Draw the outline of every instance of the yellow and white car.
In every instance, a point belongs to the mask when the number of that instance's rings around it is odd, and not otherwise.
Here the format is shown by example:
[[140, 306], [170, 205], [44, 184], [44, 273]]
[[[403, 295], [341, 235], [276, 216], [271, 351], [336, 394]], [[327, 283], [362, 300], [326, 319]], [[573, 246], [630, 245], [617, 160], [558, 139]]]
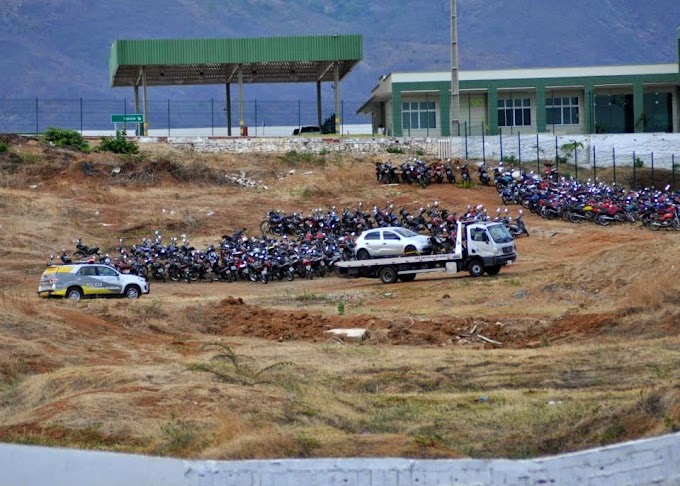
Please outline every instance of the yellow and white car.
[[143, 294], [148, 294], [150, 290], [148, 282], [139, 276], [127, 274], [122, 274], [108, 265], [92, 263], [77, 263], [73, 264], [47, 266], [41, 277], [38, 289], [39, 296], [44, 298], [51, 297], [65, 297], [70, 300], [77, 301], [89, 296], [102, 297], [124, 296], [130, 299], [137, 299]]

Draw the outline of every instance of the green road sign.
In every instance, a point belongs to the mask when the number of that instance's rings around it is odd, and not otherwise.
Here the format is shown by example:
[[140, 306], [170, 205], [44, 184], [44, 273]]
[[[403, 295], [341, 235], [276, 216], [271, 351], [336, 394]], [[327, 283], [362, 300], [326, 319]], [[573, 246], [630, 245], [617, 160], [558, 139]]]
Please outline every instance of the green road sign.
[[144, 123], [144, 114], [111, 114], [111, 123]]

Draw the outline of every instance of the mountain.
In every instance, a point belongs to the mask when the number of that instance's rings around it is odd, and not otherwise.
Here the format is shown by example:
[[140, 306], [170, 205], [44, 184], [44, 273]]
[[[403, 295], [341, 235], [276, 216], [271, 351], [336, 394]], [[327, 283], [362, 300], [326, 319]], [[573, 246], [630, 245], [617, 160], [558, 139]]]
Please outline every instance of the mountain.
[[[343, 82], [343, 99], [365, 100], [381, 75], [396, 71], [441, 71], [450, 69], [450, 0], [395, 0], [382, 2], [361, 0], [200, 0], [160, 0], [101, 2], [78, 0], [0, 0], [0, 43], [3, 98], [65, 98], [112, 99], [132, 95], [127, 91], [108, 86], [108, 62], [110, 46], [115, 39], [249, 37], [296, 35], [363, 34], [365, 58]], [[539, 0], [457, 0], [460, 69], [479, 69], [661, 63], [677, 62], [677, 0], [600, 0], [565, 0], [558, 3]], [[155, 88], [151, 96], [174, 98], [223, 97], [223, 87]], [[278, 98], [296, 99], [302, 94], [309, 100], [314, 96], [308, 87], [276, 86]], [[251, 96], [272, 92], [272, 87], [252, 86], [245, 92]]]

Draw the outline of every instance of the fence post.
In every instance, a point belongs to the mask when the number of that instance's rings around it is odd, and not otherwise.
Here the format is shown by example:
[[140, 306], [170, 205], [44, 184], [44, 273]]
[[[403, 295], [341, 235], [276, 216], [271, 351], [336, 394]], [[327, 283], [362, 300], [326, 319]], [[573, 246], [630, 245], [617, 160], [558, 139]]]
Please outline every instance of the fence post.
[[80, 101], [80, 129], [81, 137], [83, 134], [83, 100], [81, 96]]
[[170, 137], [170, 100], [168, 97], [167, 104], [167, 125], [168, 137]]
[[594, 144], [593, 147], [593, 179], [595, 183], [597, 180], [596, 158], [596, 148]]
[[[301, 128], [301, 102], [302, 101], [298, 100], [298, 128]], [[335, 131], [335, 133], [337, 133], [338, 127], [334, 127]], [[337, 119], [337, 114], [334, 114], [334, 119]]]
[[559, 138], [555, 137], [555, 159], [556, 169], [558, 172], [559, 174], [559, 160], [558, 143], [558, 139]]
[[485, 124], [486, 123], [482, 122], [482, 154], [483, 162], [486, 163], [485, 152]]
[[537, 130], [536, 137], [536, 159], [537, 169], [537, 173], [540, 173], [540, 159], [539, 134]]
[[[126, 115], [127, 115], [127, 102], [125, 97], [124, 99], [124, 103], [123, 114]], [[124, 123], [123, 126], [124, 132], [127, 133], [127, 123]], [[118, 125], [116, 123], [115, 127], [117, 128]]]
[[574, 154], [575, 172], [575, 179], [578, 180], [578, 147], [575, 146], [574, 149]]
[[[345, 120], [344, 113], [344, 100], [341, 100], [341, 124], [340, 135], [343, 135], [344, 131], [344, 124]], [[429, 118], [428, 120], [428, 127], [429, 125]]]
[[616, 160], [615, 147], [612, 147], [612, 154], [613, 166], [613, 170], [614, 186], [618, 185], [617, 184], [616, 169]]
[[637, 188], [636, 177], [636, 155], [634, 150], [632, 155], [633, 159], [633, 188]]
[[500, 152], [500, 156], [501, 162], [503, 159], [503, 151], [502, 132], [502, 128], [499, 128], [499, 138]]
[[465, 142], [465, 158], [467, 161], [469, 157], [468, 150], [468, 132], [467, 121], [465, 121], [464, 124], [464, 130], [465, 138], [464, 136]]
[[39, 104], [38, 97], [36, 97], [35, 102], [35, 119], [36, 127], [35, 132], [37, 136], [39, 132]]
[[214, 136], [214, 98], [211, 98], [211, 136]]
[[672, 189], [674, 192], [675, 188], [675, 156], [673, 153], [672, 155], [671, 161], [672, 165]]
[[522, 171], [522, 166], [521, 147], [521, 143], [520, 132], [518, 131], [518, 159], [520, 174]]
[[258, 124], [258, 112], [257, 99], [255, 99], [254, 102], [254, 120], [255, 136], [257, 136]]
[[654, 155], [652, 151], [651, 154], [651, 165], [652, 183], [652, 188], [655, 188], [655, 176], [654, 159]]

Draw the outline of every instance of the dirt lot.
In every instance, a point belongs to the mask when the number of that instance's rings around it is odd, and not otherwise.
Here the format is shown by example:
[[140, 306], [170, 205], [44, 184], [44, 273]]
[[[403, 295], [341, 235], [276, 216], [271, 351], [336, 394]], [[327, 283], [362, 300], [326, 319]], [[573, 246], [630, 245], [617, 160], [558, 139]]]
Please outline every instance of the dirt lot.
[[[38, 300], [35, 290], [46, 259], [79, 238], [112, 252], [120, 236], [131, 242], [160, 230], [168, 237], [187, 233], [196, 247], [205, 247], [238, 227], [254, 234], [268, 209], [306, 212], [316, 207], [396, 204], [416, 208], [434, 201], [462, 213], [467, 204], [484, 204], [491, 212], [501, 203], [494, 188], [383, 186], [375, 183], [372, 160], [350, 156], [195, 155], [162, 145], [143, 147], [143, 155], [130, 157], [58, 149], [30, 139], [4, 137], [10, 149], [0, 155], [0, 260], [5, 276], [0, 287], [0, 440], [209, 458], [340, 456], [515, 457], [549, 454], [673, 431], [680, 427], [680, 360], [678, 279], [680, 234], [647, 232], [636, 224], [604, 228], [524, 216], [531, 236], [517, 240], [519, 259], [495, 277], [420, 275], [414, 282], [383, 286], [377, 280], [330, 277], [264, 285], [247, 282], [152, 283], [152, 293], [138, 301], [90, 300], [80, 303]], [[323, 334], [326, 329], [365, 327], [371, 337], [362, 343], [342, 343]], [[228, 183], [224, 174], [244, 175], [260, 187], [244, 188]]]

